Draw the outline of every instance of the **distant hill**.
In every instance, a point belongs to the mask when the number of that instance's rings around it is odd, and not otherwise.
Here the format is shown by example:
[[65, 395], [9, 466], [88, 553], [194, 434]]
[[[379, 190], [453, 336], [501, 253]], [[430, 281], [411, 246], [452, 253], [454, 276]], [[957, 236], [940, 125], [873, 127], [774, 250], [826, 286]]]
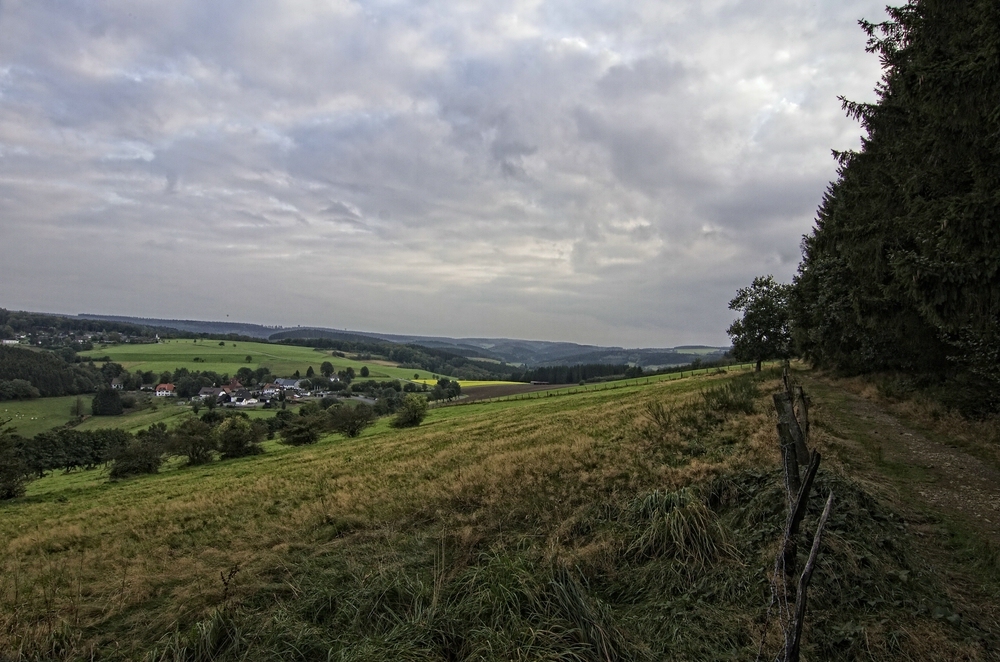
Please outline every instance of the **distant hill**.
[[657, 367], [687, 364], [699, 359], [705, 361], [721, 358], [730, 348], [695, 345], [676, 348], [638, 348], [606, 347], [565, 342], [539, 341], [501, 338], [453, 338], [384, 334], [370, 334], [375, 337], [395, 342], [408, 343], [441, 349], [466, 356], [490, 358], [512, 364], [532, 367], [539, 366], [589, 364], [634, 364], [646, 367]]
[[267, 326], [247, 323], [165, 319], [87, 314], [79, 314], [78, 318], [122, 322], [153, 327], [169, 328], [192, 333], [233, 334], [273, 341], [314, 338], [358, 342], [378, 340], [402, 344], [410, 344], [443, 351], [469, 358], [488, 359], [514, 365], [532, 367], [587, 364], [631, 364], [649, 368], [688, 364], [698, 360], [709, 361], [722, 357], [729, 348], [691, 345], [674, 348], [637, 348], [607, 347], [566, 342], [543, 341], [501, 338], [458, 338], [380, 333], [318, 327], [293, 327]]
[[260, 339], [267, 339], [277, 331], [285, 328], [278, 326], [268, 326], [246, 323], [163, 319], [81, 313], [75, 317], [82, 319], [110, 321], [127, 323], [151, 327], [160, 327], [195, 333], [217, 334], [221, 335], [232, 334]]

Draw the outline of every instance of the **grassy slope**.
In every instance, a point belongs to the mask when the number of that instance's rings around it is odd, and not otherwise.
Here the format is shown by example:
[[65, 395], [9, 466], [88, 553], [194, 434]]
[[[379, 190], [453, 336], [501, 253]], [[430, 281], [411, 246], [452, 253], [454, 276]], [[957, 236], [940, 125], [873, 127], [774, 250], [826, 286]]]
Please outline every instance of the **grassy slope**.
[[[64, 424], [75, 417], [70, 413], [77, 400], [77, 396], [66, 396], [22, 401], [8, 401], [0, 402], [0, 421], [10, 418], [10, 426], [23, 436], [28, 437]], [[80, 395], [85, 411], [89, 413], [92, 395]]]
[[[777, 382], [764, 383], [756, 415], [732, 415], [714, 425], [699, 424], [698, 390], [727, 378], [701, 377], [570, 396], [433, 410], [421, 428], [397, 432], [382, 422], [355, 441], [332, 436], [313, 447], [291, 449], [273, 444], [265, 455], [108, 485], [95, 471], [39, 480], [28, 498], [0, 506], [0, 652], [57, 644], [81, 657], [93, 646], [108, 657], [137, 658], [165, 633], [182, 632], [159, 643], [167, 659], [196, 659], [181, 650], [229, 640], [214, 651], [216, 659], [274, 656], [323, 659], [330, 648], [342, 659], [443, 659], [449, 652], [488, 659], [601, 659], [598, 649], [623, 659], [747, 659], [755, 655], [770, 593], [766, 582], [783, 509], [767, 394]], [[830, 454], [818, 486], [838, 491], [838, 506], [810, 597], [815, 628], [807, 628], [806, 654], [815, 659], [986, 659], [989, 626], [949, 617], [961, 610], [939, 578], [924, 572], [918, 544], [892, 510], [893, 493], [863, 457], [855, 457], [851, 481], [840, 475], [845, 465]], [[659, 488], [686, 497], [685, 487], [694, 487], [694, 501], [662, 519], [645, 520], [633, 503]], [[997, 597], [994, 575], [956, 560], [951, 570], [979, 579], [969, 600]], [[831, 411], [820, 400], [815, 408], [818, 426], [827, 420], [822, 450], [835, 446]], [[674, 413], [669, 426], [654, 425], [649, 403], [665, 403]], [[227, 588], [219, 578], [238, 567]], [[773, 651], [777, 636], [772, 628], [765, 638]], [[648, 549], [650, 535], [663, 543]]]
[[[318, 373], [321, 363], [328, 360], [337, 370], [353, 367], [357, 374], [363, 365], [369, 367], [372, 379], [411, 379], [415, 371], [387, 365], [383, 362], [364, 362], [333, 356], [331, 352], [287, 345], [245, 342], [227, 342], [221, 347], [217, 341], [195, 341], [187, 339], [172, 339], [157, 344], [100, 346], [85, 355], [96, 358], [107, 356], [130, 370], [152, 371], [157, 374], [183, 367], [193, 370], [211, 370], [232, 375], [242, 367], [267, 367], [275, 376], [290, 377], [297, 369], [303, 377], [310, 366]], [[252, 362], [246, 362], [246, 356], [251, 356]], [[195, 363], [195, 357], [203, 360]]]

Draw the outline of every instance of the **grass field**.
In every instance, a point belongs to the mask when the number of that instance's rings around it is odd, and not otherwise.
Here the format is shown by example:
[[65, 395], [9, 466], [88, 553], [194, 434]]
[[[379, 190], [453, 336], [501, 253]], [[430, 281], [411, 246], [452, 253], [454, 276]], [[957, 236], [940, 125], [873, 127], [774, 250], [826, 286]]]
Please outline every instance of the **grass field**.
[[[18, 434], [28, 437], [55, 427], [60, 426], [76, 417], [71, 412], [77, 401], [77, 396], [68, 396], [64, 397], [44, 398], [21, 401], [8, 401], [0, 402], [0, 421], [7, 418], [11, 419], [10, 426], [16, 430]], [[82, 395], [80, 398], [85, 412], [89, 414], [92, 395]]]
[[[132, 372], [136, 370], [151, 371], [157, 374], [183, 367], [192, 370], [211, 370], [221, 374], [234, 375], [242, 367], [256, 368], [267, 367], [275, 377], [291, 377], [297, 369], [303, 378], [310, 366], [319, 374], [320, 365], [327, 360], [338, 370], [352, 367], [357, 374], [364, 365], [370, 368], [370, 379], [388, 380], [412, 378], [415, 371], [388, 365], [383, 361], [365, 362], [334, 356], [331, 352], [296, 346], [253, 342], [229, 342], [219, 345], [220, 341], [181, 339], [170, 339], [157, 344], [99, 346], [82, 356], [96, 358], [108, 357], [113, 361], [121, 364]], [[245, 360], [248, 355], [252, 361]]]
[[[174, 464], [157, 475], [109, 484], [100, 470], [53, 475], [31, 484], [28, 497], [0, 505], [0, 656], [14, 659], [211, 660], [263, 659], [414, 660], [477, 659], [566, 660], [753, 659], [762, 647], [772, 660], [779, 634], [761, 626], [773, 617], [768, 580], [785, 511], [770, 396], [779, 382], [772, 372], [761, 382], [748, 375], [702, 375], [556, 397], [433, 409], [419, 429], [393, 430], [385, 419], [355, 440], [330, 435], [313, 446], [293, 448], [270, 442], [265, 455], [189, 468]], [[986, 572], [964, 596], [949, 593], [948, 584], [971, 567], [956, 559], [946, 575], [926, 564], [916, 543], [873, 475], [845, 476], [832, 460], [821, 469], [817, 491], [835, 490], [838, 502], [812, 586], [803, 660], [987, 659], [993, 636], [982, 623], [950, 617], [977, 601], [996, 605], [998, 581]], [[745, 394], [751, 414], [721, 411], [710, 396], [730, 389]], [[811, 409], [817, 426], [828, 431], [824, 400]], [[812, 508], [803, 527], [811, 532], [819, 512]]]

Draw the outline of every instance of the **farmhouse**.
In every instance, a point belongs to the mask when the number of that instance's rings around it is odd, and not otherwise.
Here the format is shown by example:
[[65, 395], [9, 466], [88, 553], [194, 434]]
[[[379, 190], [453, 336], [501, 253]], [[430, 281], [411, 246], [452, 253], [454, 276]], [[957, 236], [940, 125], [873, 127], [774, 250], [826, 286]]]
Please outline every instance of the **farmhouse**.
[[244, 407], [253, 406], [259, 403], [258, 399], [249, 389], [238, 389], [233, 391], [226, 402], [226, 406], [235, 407]]
[[168, 383], [160, 384], [156, 387], [155, 394], [158, 397], [170, 397], [175, 395], [175, 385]]

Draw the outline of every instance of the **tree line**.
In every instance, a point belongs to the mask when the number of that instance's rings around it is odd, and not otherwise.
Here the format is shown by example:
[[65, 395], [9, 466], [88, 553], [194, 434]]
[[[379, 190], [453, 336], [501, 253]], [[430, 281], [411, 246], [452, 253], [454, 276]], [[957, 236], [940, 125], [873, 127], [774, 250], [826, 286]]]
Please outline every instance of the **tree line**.
[[35, 397], [51, 397], [93, 392], [101, 385], [109, 381], [104, 373], [91, 363], [70, 363], [56, 353], [45, 351], [34, 351], [18, 347], [0, 346], [0, 400], [28, 399]]
[[803, 257], [791, 286], [760, 279], [730, 303], [745, 316], [730, 330], [737, 353], [748, 359], [796, 353], [816, 365], [848, 374], [896, 372], [911, 376], [914, 385], [936, 390], [940, 398], [968, 414], [979, 415], [1000, 411], [1000, 192], [1000, 115], [997, 111], [1000, 94], [1000, 5], [992, 0], [912, 1], [899, 8], [888, 8], [889, 20], [879, 24], [860, 22], [869, 38], [867, 50], [881, 58], [883, 73], [874, 104], [842, 100], [845, 111], [865, 129], [860, 150], [835, 153], [839, 172], [822, 199], [813, 231], [802, 240]]

